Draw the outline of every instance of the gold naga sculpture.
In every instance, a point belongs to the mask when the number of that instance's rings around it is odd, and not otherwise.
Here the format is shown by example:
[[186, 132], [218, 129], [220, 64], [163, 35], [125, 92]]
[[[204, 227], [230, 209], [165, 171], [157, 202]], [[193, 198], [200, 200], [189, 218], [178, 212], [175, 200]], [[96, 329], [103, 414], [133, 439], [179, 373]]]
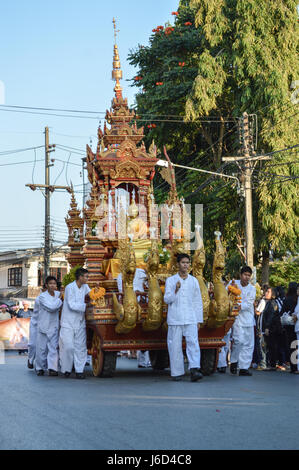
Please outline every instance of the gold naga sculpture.
[[216, 239], [215, 238], [216, 248], [213, 264], [213, 276], [214, 294], [214, 298], [210, 300], [209, 315], [207, 326], [210, 328], [216, 328], [221, 326], [225, 323], [228, 318], [230, 311], [230, 305], [229, 300], [228, 293], [222, 281], [222, 276], [224, 272], [225, 266], [225, 258], [224, 249], [220, 240], [221, 232], [214, 232]]
[[148, 287], [148, 306], [147, 317], [143, 324], [143, 331], [150, 331], [157, 330], [161, 326], [163, 314], [163, 296], [157, 277], [159, 268], [159, 264], [160, 260], [158, 246], [157, 241], [153, 240], [152, 242], [151, 249], [147, 263]]
[[137, 301], [137, 298], [133, 288], [133, 284], [136, 268], [136, 259], [132, 243], [127, 241], [124, 247], [121, 259], [121, 268], [123, 283], [123, 303], [121, 304], [118, 300], [116, 294], [113, 294], [113, 311], [115, 314], [118, 322], [115, 328], [116, 333], [122, 334], [126, 334], [133, 330], [136, 326], [136, 322], [141, 319], [141, 308]]
[[192, 267], [193, 275], [198, 281], [200, 287], [203, 305], [203, 325], [207, 324], [208, 319], [209, 311], [210, 300], [208, 290], [203, 275], [203, 271], [205, 266], [206, 260], [205, 250], [202, 238], [201, 238], [199, 230], [200, 226], [195, 226], [196, 230], [195, 234], [197, 242], [197, 247], [194, 253]]

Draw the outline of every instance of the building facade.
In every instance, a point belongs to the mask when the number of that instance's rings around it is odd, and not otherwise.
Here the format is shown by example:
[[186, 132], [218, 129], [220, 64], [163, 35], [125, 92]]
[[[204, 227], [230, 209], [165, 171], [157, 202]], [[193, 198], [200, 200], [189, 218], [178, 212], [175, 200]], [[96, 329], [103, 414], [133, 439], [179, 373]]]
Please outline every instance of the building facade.
[[[8, 298], [17, 297], [34, 299], [40, 293], [40, 289], [43, 283], [43, 250], [39, 248], [35, 249], [29, 249], [9, 251], [0, 253], [0, 298]], [[64, 275], [68, 273], [70, 268], [67, 262], [66, 256], [69, 250], [68, 247], [60, 247], [50, 256], [50, 274], [56, 277], [58, 281], [62, 281]]]

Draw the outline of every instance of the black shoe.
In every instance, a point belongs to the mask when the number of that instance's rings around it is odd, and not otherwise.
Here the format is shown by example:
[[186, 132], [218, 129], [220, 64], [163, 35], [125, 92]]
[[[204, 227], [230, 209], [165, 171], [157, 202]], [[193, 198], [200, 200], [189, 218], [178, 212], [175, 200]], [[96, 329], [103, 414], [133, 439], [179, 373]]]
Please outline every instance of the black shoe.
[[182, 381], [183, 376], [175, 376], [171, 377], [172, 382], [173, 381], [177, 381], [175, 382], [179, 381]]
[[65, 378], [69, 378], [71, 374], [71, 372], [65, 372], [64, 375]]
[[238, 363], [231, 363], [230, 368], [230, 370], [231, 374], [236, 375], [237, 373], [237, 367]]
[[85, 377], [84, 373], [76, 373], [76, 378], [79, 379], [85, 379]]
[[220, 367], [218, 368], [217, 369], [218, 373], [226, 373], [226, 367]]
[[37, 376], [43, 376], [44, 374], [44, 370], [37, 370], [36, 372]]
[[34, 368], [33, 364], [30, 363], [28, 359], [27, 364], [28, 369], [33, 369]]
[[200, 370], [201, 369], [193, 368], [191, 369], [190, 370], [190, 378], [191, 382], [195, 382], [203, 378], [203, 376]]
[[240, 369], [239, 372], [239, 376], [252, 376], [252, 373], [245, 369]]
[[146, 366], [140, 365], [138, 365], [138, 368], [146, 368]]
[[50, 369], [49, 370], [49, 376], [58, 376], [58, 372], [54, 370]]

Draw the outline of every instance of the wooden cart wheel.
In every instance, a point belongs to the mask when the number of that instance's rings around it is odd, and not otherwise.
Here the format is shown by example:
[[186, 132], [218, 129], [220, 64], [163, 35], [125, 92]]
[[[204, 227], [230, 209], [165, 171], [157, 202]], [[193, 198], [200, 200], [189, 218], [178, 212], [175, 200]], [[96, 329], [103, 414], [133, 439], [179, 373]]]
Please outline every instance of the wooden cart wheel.
[[103, 365], [101, 375], [101, 377], [105, 377], [110, 378], [108, 377], [113, 377], [115, 372], [116, 366], [117, 356], [117, 352], [111, 351], [104, 351], [103, 354]]
[[100, 339], [98, 335], [94, 332], [93, 334], [92, 345], [92, 365], [93, 375], [96, 377], [100, 377], [103, 367], [103, 353], [101, 349]]
[[96, 377], [113, 377], [116, 367], [117, 353], [113, 351], [112, 352], [108, 351], [102, 351], [99, 337], [94, 331], [92, 342], [92, 365], [93, 375]]
[[201, 369], [202, 373], [204, 376], [208, 376], [214, 373], [216, 369], [217, 361], [217, 349], [213, 348], [214, 349], [202, 349], [201, 352]]

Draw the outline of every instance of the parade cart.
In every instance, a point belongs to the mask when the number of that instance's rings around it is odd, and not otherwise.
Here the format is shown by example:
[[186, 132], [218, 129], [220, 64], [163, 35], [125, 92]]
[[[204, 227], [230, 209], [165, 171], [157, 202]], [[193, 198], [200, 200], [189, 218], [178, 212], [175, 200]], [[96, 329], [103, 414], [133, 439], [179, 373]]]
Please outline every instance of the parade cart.
[[[71, 266], [84, 266], [89, 270], [90, 301], [86, 310], [88, 350], [92, 357], [92, 367], [94, 375], [100, 377], [112, 377], [116, 367], [117, 352], [125, 350], [148, 350], [153, 369], [162, 370], [168, 367], [167, 338], [167, 307], [163, 302], [163, 288], [166, 278], [177, 272], [176, 257], [178, 253], [190, 253], [188, 218], [183, 200], [178, 198], [173, 170], [170, 162], [163, 175], [169, 185], [168, 197], [162, 209], [157, 207], [154, 196], [153, 179], [158, 161], [154, 141], [148, 151], [143, 142], [143, 127], [137, 127], [135, 113], [129, 110], [127, 100], [123, 98], [120, 83], [122, 75], [117, 47], [115, 43], [112, 76], [116, 82], [111, 109], [106, 114], [104, 129], [98, 128], [98, 144], [95, 152], [87, 145], [87, 168], [92, 190], [81, 215], [73, 193], [69, 212], [66, 221], [69, 232], [68, 244], [70, 248], [68, 259]], [[199, 339], [202, 361], [201, 368], [204, 375], [212, 374], [216, 368], [219, 350], [224, 345], [223, 338], [231, 327], [237, 314], [238, 293], [228, 293], [221, 280], [226, 265], [219, 232], [216, 236], [216, 247], [213, 269], [213, 293], [209, 292], [203, 277], [205, 262], [205, 248], [198, 228], [196, 249], [193, 256], [192, 273], [198, 280], [203, 298], [204, 320], [199, 331]], [[136, 269], [143, 270], [147, 278], [143, 291], [135, 292], [133, 286]], [[161, 265], [159, 251], [161, 247], [171, 255], [168, 263]], [[122, 293], [117, 285], [116, 277], [122, 273]]]

